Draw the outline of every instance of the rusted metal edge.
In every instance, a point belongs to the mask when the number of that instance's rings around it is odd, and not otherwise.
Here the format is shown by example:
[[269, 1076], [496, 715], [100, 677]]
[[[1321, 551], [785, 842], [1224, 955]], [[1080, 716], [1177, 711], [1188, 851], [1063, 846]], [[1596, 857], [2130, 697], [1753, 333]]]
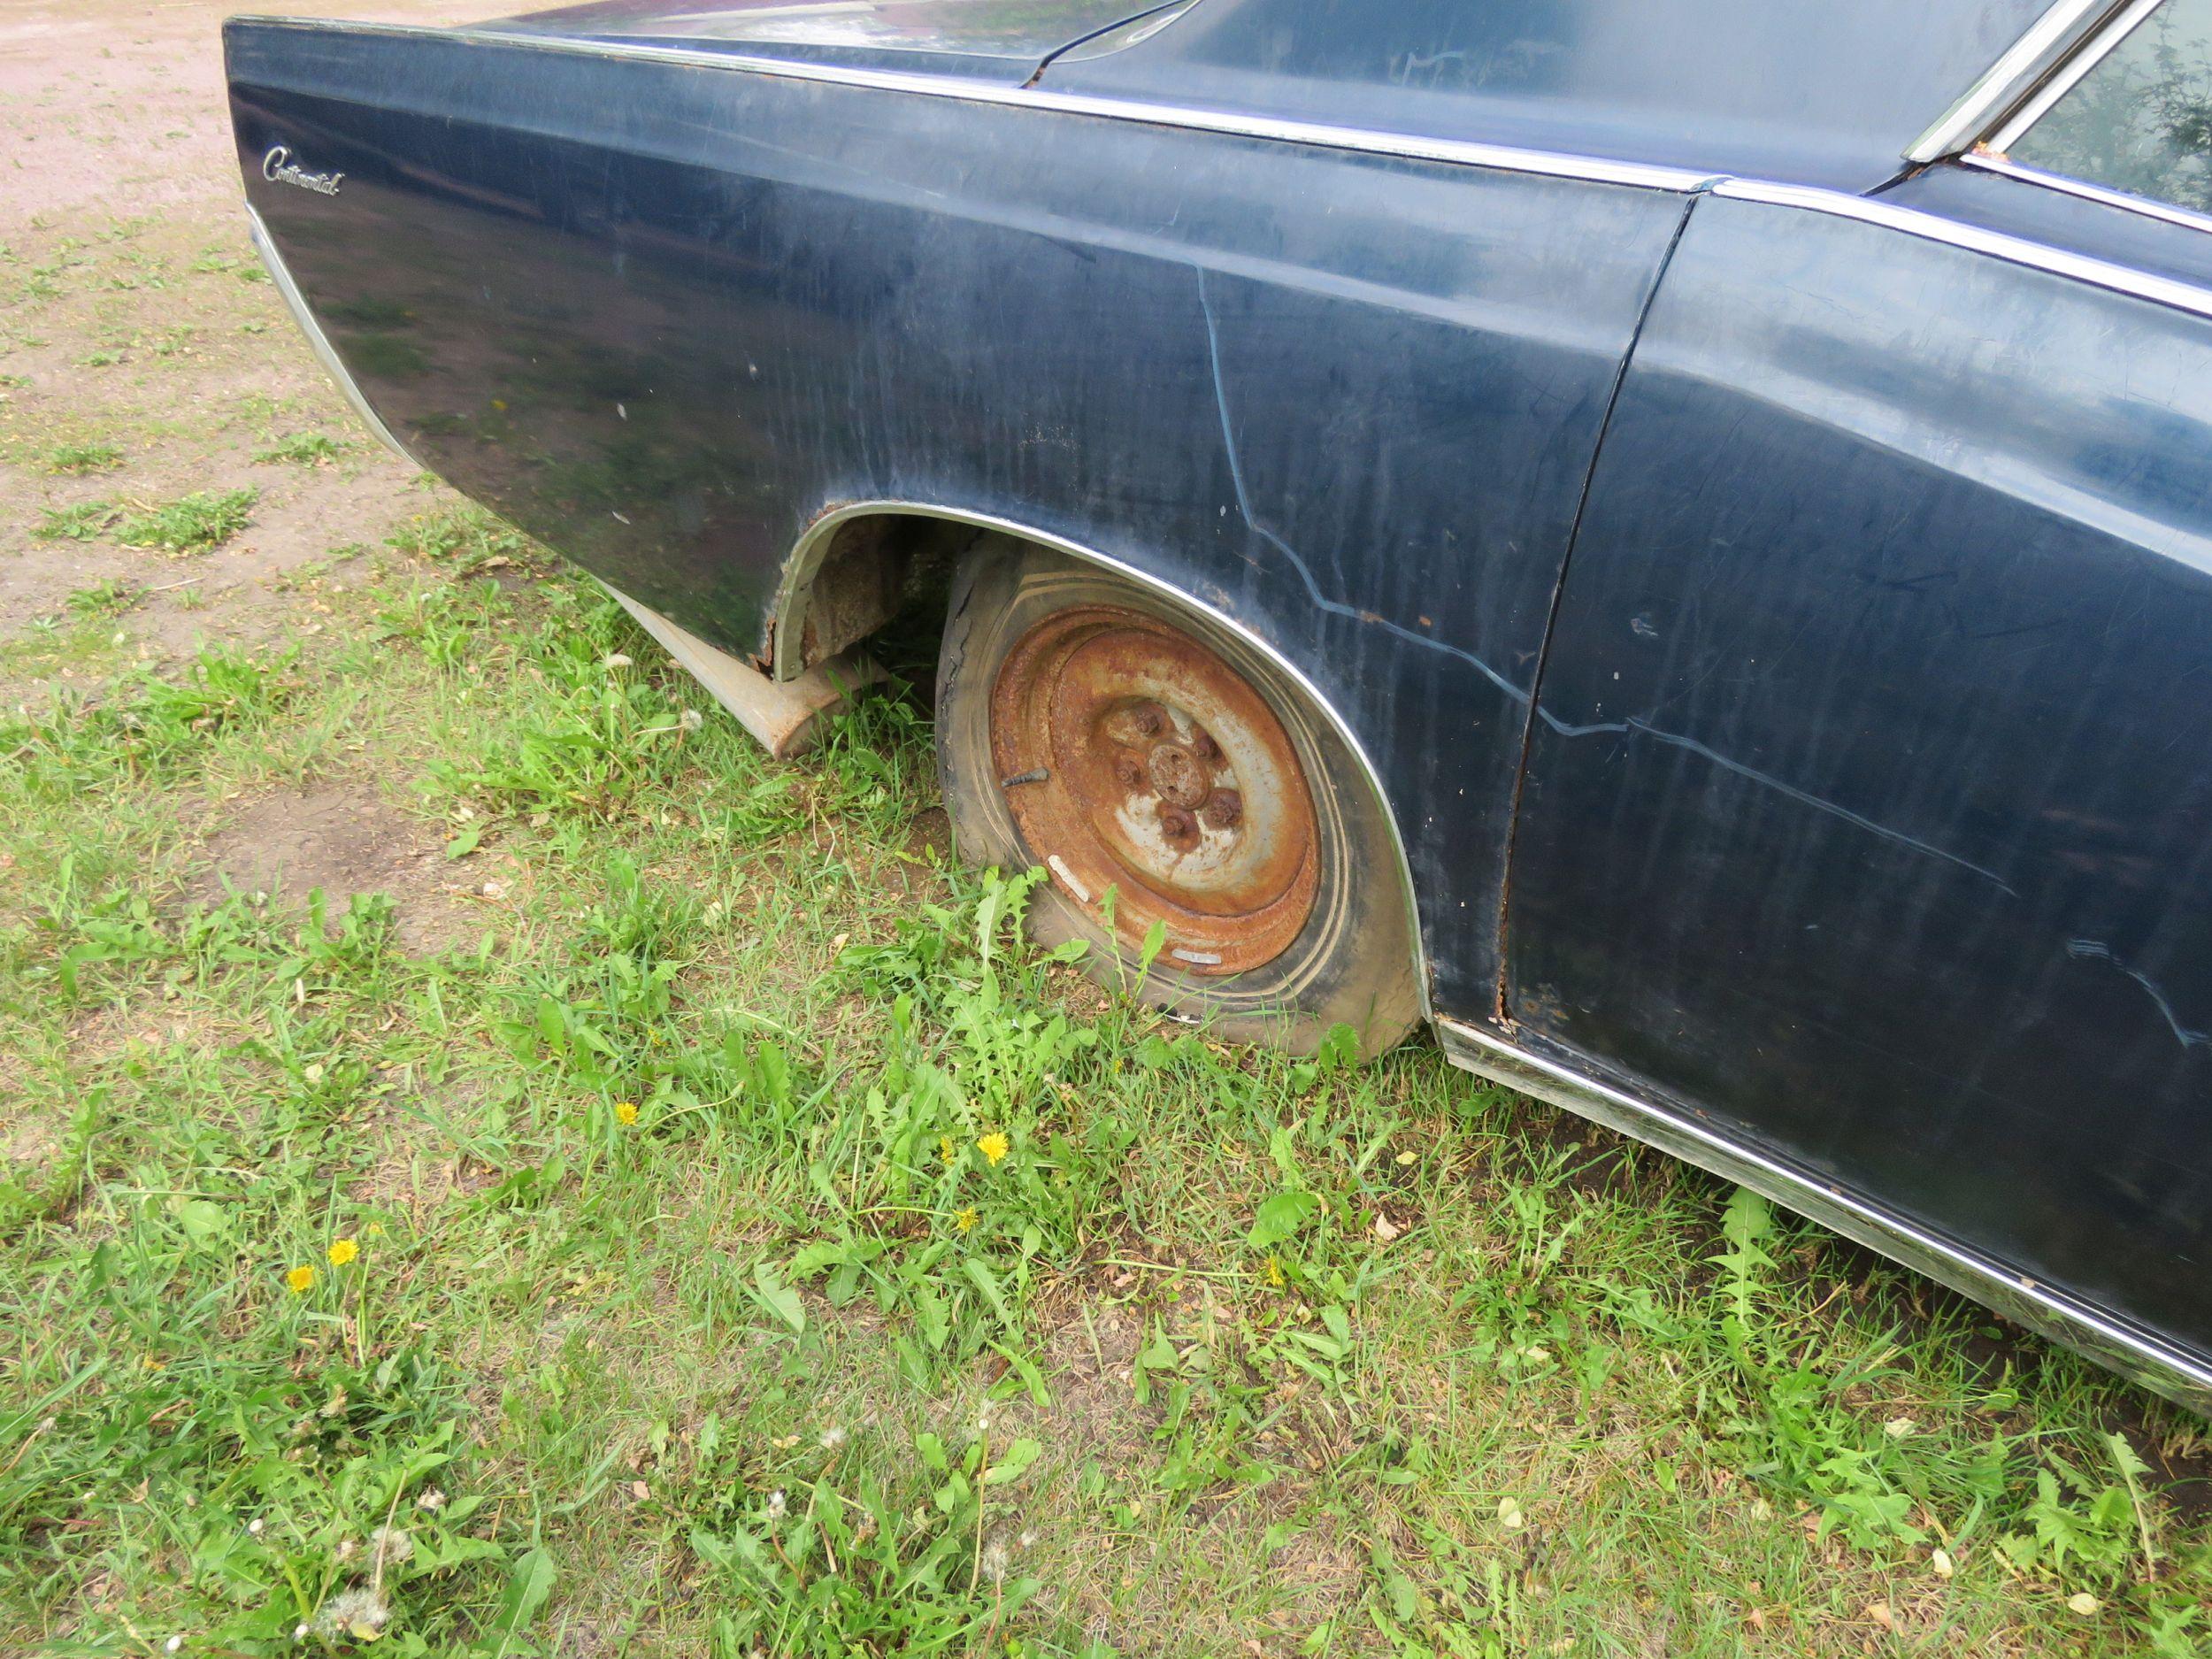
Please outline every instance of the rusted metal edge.
[[783, 758], [810, 748], [819, 736], [819, 717], [841, 703], [850, 689], [883, 678], [881, 668], [862, 651], [849, 651], [807, 670], [790, 680], [780, 682], [735, 656], [711, 645], [611, 587], [606, 589], [774, 758]]

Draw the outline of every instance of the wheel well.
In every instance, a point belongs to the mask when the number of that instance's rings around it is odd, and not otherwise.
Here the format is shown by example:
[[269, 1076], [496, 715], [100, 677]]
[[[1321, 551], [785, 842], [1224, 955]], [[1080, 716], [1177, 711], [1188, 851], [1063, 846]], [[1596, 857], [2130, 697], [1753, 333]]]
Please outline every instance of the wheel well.
[[883, 629], [901, 614], [941, 595], [958, 554], [987, 531], [972, 522], [935, 514], [887, 508], [876, 511], [834, 510], [817, 519], [792, 550], [772, 615], [769, 660], [775, 679], [788, 680]]
[[956, 557], [983, 537], [1002, 536], [1049, 548], [1148, 586], [1244, 637], [1281, 668], [1349, 749], [1389, 825], [1396, 853], [1396, 872], [1410, 927], [1415, 975], [1423, 1018], [1434, 1018], [1425, 939], [1400, 819], [1363, 744], [1333, 703], [1279, 649], [1221, 610], [1130, 564], [1062, 536], [988, 514], [924, 503], [880, 500], [839, 504], [818, 514], [794, 545], [772, 611], [769, 659], [775, 679], [793, 679], [813, 664], [878, 631], [897, 616], [941, 592]]

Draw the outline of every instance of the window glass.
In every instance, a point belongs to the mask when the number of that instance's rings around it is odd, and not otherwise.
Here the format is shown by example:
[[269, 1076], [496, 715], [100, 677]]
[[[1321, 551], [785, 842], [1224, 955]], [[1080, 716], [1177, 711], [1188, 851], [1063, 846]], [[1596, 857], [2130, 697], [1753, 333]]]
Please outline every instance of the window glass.
[[2166, 0], [2056, 103], [2011, 149], [2012, 158], [2030, 165], [2202, 212], [2212, 212], [2212, 0]]

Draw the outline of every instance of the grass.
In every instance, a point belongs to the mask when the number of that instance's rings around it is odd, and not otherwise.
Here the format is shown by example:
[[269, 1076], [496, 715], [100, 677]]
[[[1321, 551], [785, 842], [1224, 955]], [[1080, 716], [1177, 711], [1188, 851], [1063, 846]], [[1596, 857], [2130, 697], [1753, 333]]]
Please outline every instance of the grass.
[[[1025, 942], [1031, 873], [952, 867], [934, 810], [926, 710], [909, 694], [866, 699], [803, 764], [771, 764], [602, 596], [474, 510], [436, 510], [399, 536], [310, 657], [209, 647], [175, 675], [130, 674], [0, 725], [0, 1042], [9, 1153], [0, 1225], [0, 1650], [509, 1655], [1505, 1655], [2202, 1652], [2212, 1543], [2182, 1475], [2206, 1466], [2202, 1425], [1742, 1193], [1454, 1071], [1420, 1043], [1360, 1068], [1341, 1041], [1307, 1063], [1227, 1048], [1092, 990], [1069, 957]], [[258, 892], [210, 874], [209, 834], [319, 788], [425, 852], [388, 893]]]
[[111, 535], [121, 546], [178, 553], [204, 552], [224, 543], [251, 522], [251, 513], [260, 496], [257, 488], [243, 488], [228, 490], [194, 492], [167, 503], [91, 501], [42, 510], [42, 518], [31, 533], [40, 539], [91, 541]]
[[83, 474], [111, 470], [121, 465], [123, 452], [111, 443], [61, 443], [48, 453], [47, 470], [57, 474]]
[[264, 463], [280, 462], [303, 465], [326, 465], [336, 459], [342, 451], [342, 446], [325, 434], [303, 432], [290, 434], [256, 452], [254, 460]]

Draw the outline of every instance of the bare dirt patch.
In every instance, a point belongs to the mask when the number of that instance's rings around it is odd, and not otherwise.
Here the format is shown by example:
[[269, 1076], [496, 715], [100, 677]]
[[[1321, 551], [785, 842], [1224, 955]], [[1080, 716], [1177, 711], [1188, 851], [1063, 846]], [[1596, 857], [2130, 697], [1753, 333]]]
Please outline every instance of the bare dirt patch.
[[414, 954], [435, 953], [464, 941], [484, 926], [484, 910], [443, 855], [442, 841], [363, 785], [341, 783], [273, 792], [236, 803], [204, 849], [205, 866], [192, 884], [189, 895], [204, 902], [219, 902], [228, 889], [300, 902], [320, 888], [332, 921], [342, 916], [356, 895], [383, 895], [395, 900], [396, 935], [403, 948]]

